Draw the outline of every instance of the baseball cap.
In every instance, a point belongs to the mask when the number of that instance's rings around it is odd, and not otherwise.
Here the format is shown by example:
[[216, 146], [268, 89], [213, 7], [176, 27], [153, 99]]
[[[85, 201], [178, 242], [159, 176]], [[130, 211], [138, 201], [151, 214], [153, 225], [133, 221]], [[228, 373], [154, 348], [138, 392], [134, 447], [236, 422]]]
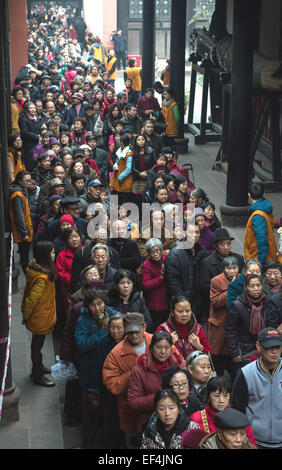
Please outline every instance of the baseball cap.
[[92, 187], [103, 186], [100, 180], [96, 179], [94, 180], [90, 180], [87, 185], [87, 187], [91, 187], [92, 185]]
[[270, 327], [269, 327], [262, 329], [259, 333], [257, 339], [260, 344], [266, 349], [277, 346], [282, 346], [282, 338], [278, 330], [275, 329]]
[[58, 185], [64, 185], [64, 183], [58, 178], [53, 178], [50, 182], [50, 184], [49, 182], [51, 188]]
[[132, 332], [138, 332], [144, 327], [145, 323], [144, 315], [141, 313], [132, 312], [130, 313], [126, 313], [124, 316], [124, 329], [125, 333]]

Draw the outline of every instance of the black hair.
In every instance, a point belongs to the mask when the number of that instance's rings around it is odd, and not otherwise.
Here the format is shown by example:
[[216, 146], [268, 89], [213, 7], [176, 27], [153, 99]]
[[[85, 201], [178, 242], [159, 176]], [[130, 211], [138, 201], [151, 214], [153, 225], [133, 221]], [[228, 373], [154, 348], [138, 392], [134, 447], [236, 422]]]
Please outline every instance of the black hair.
[[158, 331], [153, 334], [149, 348], [150, 352], [151, 351], [154, 345], [159, 342], [163, 340], [166, 340], [172, 347], [173, 343], [172, 337], [170, 333], [166, 331]]
[[210, 206], [215, 212], [216, 207], [215, 209], [215, 205], [214, 203], [210, 201], [207, 201], [201, 205], [201, 207], [203, 210]]
[[70, 236], [73, 232], [76, 232], [82, 239], [81, 234], [81, 233], [77, 227], [76, 226], [72, 226], [67, 228], [62, 232], [62, 238], [66, 244]]
[[249, 192], [252, 199], [257, 200], [263, 197], [264, 191], [264, 186], [263, 184], [258, 182], [254, 182], [253, 184], [252, 182], [249, 188]]
[[114, 281], [116, 286], [118, 285], [120, 281], [124, 278], [127, 278], [131, 280], [133, 284], [134, 287], [135, 283], [135, 274], [130, 271], [126, 269], [118, 269], [116, 273], [115, 272]]
[[182, 302], [189, 302], [190, 306], [191, 304], [191, 303], [188, 297], [180, 295], [180, 296], [173, 297], [171, 301], [171, 310], [173, 311], [175, 307], [176, 304]]
[[250, 281], [253, 279], [258, 279], [262, 285], [262, 277], [254, 273], [252, 273], [247, 275], [246, 275], [244, 280], [245, 282], [245, 286], [248, 286]]
[[94, 300], [99, 299], [103, 300], [106, 306], [109, 302], [107, 293], [103, 290], [101, 289], [95, 289], [91, 288], [86, 291], [85, 296], [83, 302], [83, 306], [87, 308], [89, 307], [89, 306]]
[[174, 391], [169, 388], [165, 389], [162, 389], [156, 393], [155, 397], [154, 398], [154, 407], [156, 408], [159, 401], [166, 398], [170, 398], [178, 407], [179, 410], [181, 406], [181, 405], [178, 397]]
[[54, 247], [53, 243], [49, 241], [39, 241], [36, 245], [35, 253], [34, 254], [36, 263], [47, 270], [49, 279], [52, 281], [54, 281], [56, 277], [56, 272], [55, 267], [51, 260], [51, 252], [53, 251]]
[[219, 376], [211, 377], [208, 381], [206, 387], [206, 396], [208, 400], [210, 393], [218, 391], [221, 393], [221, 392], [225, 392], [231, 394], [232, 386], [232, 384], [230, 378], [226, 376], [228, 375], [222, 375], [224, 376]]
[[121, 143], [126, 147], [130, 144], [130, 140], [131, 140], [129, 136], [125, 134], [124, 134], [122, 135], [121, 135], [120, 139], [120, 143]]
[[30, 172], [26, 170], [24, 170], [20, 171], [16, 176], [15, 179], [15, 183], [18, 184], [23, 180], [24, 176], [30, 175]]
[[168, 368], [166, 372], [162, 375], [162, 382], [161, 386], [163, 389], [170, 388], [170, 384], [172, 377], [178, 373], [183, 373], [187, 378], [189, 384], [189, 388], [192, 388], [193, 384], [192, 376], [191, 375], [186, 368], [182, 368], [178, 366], [175, 366]]

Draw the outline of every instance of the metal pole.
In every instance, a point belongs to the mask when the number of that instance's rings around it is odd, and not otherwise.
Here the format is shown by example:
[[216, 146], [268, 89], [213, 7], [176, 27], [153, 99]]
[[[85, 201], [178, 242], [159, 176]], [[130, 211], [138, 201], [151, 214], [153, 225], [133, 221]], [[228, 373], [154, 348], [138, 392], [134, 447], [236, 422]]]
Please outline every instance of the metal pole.
[[143, 0], [143, 23], [142, 58], [142, 91], [144, 95], [145, 89], [153, 86], [155, 75], [155, 22], [156, 18], [155, 7], [155, 0]]

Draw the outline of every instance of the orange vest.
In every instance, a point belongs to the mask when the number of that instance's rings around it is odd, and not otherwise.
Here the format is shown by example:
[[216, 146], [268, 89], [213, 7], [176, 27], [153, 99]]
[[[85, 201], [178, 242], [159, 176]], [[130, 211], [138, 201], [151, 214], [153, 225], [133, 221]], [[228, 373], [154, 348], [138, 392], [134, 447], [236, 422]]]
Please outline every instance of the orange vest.
[[[109, 72], [111, 69], [113, 64], [117, 61], [116, 57], [112, 57], [109, 61], [108, 56], [105, 60], [105, 66], [106, 72], [110, 73]], [[113, 70], [115, 71], [108, 77], [112, 80], [116, 80], [117, 73], [117, 69]]]
[[132, 153], [128, 151], [125, 158], [121, 158], [118, 163], [118, 171], [115, 171], [112, 179], [110, 183], [110, 187], [119, 192], [131, 192], [133, 184], [133, 175], [132, 173], [128, 176], [122, 181], [120, 182], [118, 179], [119, 175], [124, 171], [125, 171], [128, 157], [132, 155]]
[[169, 135], [173, 136], [178, 135], [179, 130], [174, 118], [173, 109], [174, 106], [178, 104], [174, 101], [167, 107], [163, 106], [162, 111], [164, 118], [168, 125], [165, 131], [165, 135]]
[[140, 71], [140, 68], [136, 67], [129, 67], [126, 71], [126, 77], [132, 80], [132, 88], [136, 91], [141, 91], [142, 87], [142, 83]]
[[274, 234], [274, 218], [273, 214], [269, 215], [263, 211], [255, 210], [249, 218], [247, 224], [245, 233], [244, 248], [244, 255], [246, 262], [250, 259], [258, 259], [257, 243], [254, 229], [252, 224], [252, 220], [255, 215], [260, 215], [265, 219], [267, 227], [268, 247], [268, 252], [266, 262], [271, 260], [276, 261], [277, 248], [275, 239]]
[[170, 70], [167, 70], [166, 67], [163, 71], [163, 84], [164, 88], [165, 86], [169, 86], [170, 82]]
[[28, 200], [24, 194], [20, 191], [16, 191], [10, 196], [9, 205], [9, 211], [11, 227], [12, 233], [13, 231], [14, 240], [17, 244], [23, 242], [22, 236], [17, 226], [14, 212], [13, 207], [13, 199], [17, 196], [22, 197], [24, 204], [24, 219], [28, 237], [27, 242], [31, 242], [33, 238], [33, 228], [31, 218], [29, 205]]

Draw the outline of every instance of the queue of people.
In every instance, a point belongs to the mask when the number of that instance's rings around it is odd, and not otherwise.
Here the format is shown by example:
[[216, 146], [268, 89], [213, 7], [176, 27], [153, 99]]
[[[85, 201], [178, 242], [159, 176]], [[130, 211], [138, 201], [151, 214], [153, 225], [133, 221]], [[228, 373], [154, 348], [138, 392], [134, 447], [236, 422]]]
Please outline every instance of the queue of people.
[[[78, 379], [66, 382], [64, 410], [67, 425], [82, 425], [82, 448], [199, 449], [233, 449], [282, 448], [282, 414], [280, 402], [282, 331], [282, 267], [274, 236], [272, 206], [265, 198], [263, 184], [253, 182], [250, 187], [250, 217], [247, 225], [244, 255], [232, 251], [233, 238], [217, 217], [215, 205], [202, 188], [195, 187], [178, 161], [175, 145], [180, 116], [173, 90], [164, 83], [162, 107], [155, 98], [153, 86], [140, 95], [142, 77], [131, 60], [124, 76], [126, 89], [120, 93], [115, 92], [116, 71], [124, 62], [127, 47], [120, 32], [115, 32], [113, 48], [105, 52], [97, 38], [87, 32], [70, 8], [60, 14], [51, 4], [49, 11], [40, 4], [29, 22], [29, 64], [18, 74], [12, 94], [12, 133], [9, 137], [8, 163], [10, 179], [9, 211], [12, 231], [19, 250], [21, 267], [27, 279], [22, 303], [23, 323], [32, 334], [31, 352], [33, 384], [53, 388], [56, 383], [47, 377], [51, 370], [43, 363], [42, 350], [47, 333], [59, 339], [61, 360], [66, 364], [73, 363], [77, 369]], [[143, 220], [143, 202], [152, 204], [149, 216]], [[168, 79], [169, 66], [163, 79]]]

